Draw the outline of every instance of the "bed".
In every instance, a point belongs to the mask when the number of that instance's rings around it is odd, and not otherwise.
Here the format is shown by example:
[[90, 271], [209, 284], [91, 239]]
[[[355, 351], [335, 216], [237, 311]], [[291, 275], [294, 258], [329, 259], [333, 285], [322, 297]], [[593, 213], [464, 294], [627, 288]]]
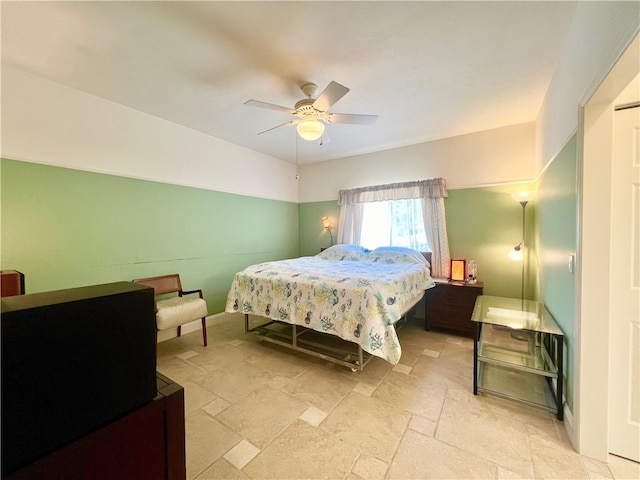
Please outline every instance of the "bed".
[[[434, 286], [429, 270], [429, 264], [424, 255], [414, 250], [397, 247], [383, 247], [370, 251], [355, 245], [335, 245], [316, 255], [253, 265], [236, 274], [227, 297], [226, 312], [240, 312], [244, 314], [245, 331], [255, 333], [259, 338], [349, 367], [354, 371], [361, 370], [374, 355], [396, 365], [400, 359], [401, 349], [395, 325], [411, 311], [424, 295], [425, 290]], [[258, 318], [260, 325], [253, 325]]]

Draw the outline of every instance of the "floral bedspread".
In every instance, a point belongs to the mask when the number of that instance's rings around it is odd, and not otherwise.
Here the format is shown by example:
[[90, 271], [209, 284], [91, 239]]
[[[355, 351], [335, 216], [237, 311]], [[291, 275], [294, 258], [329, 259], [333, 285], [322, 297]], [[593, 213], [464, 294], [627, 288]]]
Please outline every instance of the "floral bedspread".
[[226, 311], [257, 315], [271, 319], [299, 325], [322, 332], [332, 334], [361, 345], [364, 350], [393, 364], [399, 363], [401, 348], [393, 325], [414, 300], [434, 285], [426, 263], [409, 261], [402, 255], [386, 253], [374, 255], [375, 250], [354, 261], [352, 256], [343, 256], [344, 260], [332, 258], [331, 252], [315, 256], [257, 264], [249, 267], [235, 275], [227, 300]]

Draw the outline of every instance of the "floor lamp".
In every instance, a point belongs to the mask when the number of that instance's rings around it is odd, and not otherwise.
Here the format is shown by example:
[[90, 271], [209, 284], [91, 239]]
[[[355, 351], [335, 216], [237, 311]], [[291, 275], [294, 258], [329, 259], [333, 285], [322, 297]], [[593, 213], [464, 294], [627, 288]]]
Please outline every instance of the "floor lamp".
[[521, 274], [521, 300], [524, 300], [525, 296], [525, 266], [526, 258], [524, 254], [526, 228], [525, 213], [527, 203], [532, 199], [534, 192], [528, 191], [516, 192], [511, 195], [522, 207], [522, 233], [521, 242], [513, 248], [509, 254], [509, 258], [518, 261], [522, 261]]

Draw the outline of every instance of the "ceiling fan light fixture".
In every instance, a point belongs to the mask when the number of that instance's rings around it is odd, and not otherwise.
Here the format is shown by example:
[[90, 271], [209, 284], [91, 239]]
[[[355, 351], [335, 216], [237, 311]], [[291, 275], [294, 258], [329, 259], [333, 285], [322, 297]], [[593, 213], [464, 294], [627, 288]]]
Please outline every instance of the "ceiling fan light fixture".
[[321, 137], [325, 129], [324, 124], [317, 120], [304, 120], [297, 124], [297, 131], [301, 138], [308, 141], [313, 141]]

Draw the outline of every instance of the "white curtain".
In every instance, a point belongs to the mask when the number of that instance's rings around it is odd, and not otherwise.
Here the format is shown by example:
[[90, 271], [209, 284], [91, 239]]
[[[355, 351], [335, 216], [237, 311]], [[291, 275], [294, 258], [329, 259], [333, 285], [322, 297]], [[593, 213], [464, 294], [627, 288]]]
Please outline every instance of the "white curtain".
[[342, 244], [352, 244], [359, 245], [361, 240], [361, 232], [364, 207], [362, 203], [355, 203], [347, 205], [342, 205], [339, 220], [337, 240], [337, 243]]
[[448, 239], [446, 227], [444, 201], [444, 197], [426, 197], [422, 199], [422, 207], [423, 211], [425, 232], [428, 243], [432, 250], [431, 271], [432, 277], [450, 278], [450, 256], [448, 244]]
[[338, 202], [341, 207], [338, 236], [338, 243], [359, 244], [363, 213], [362, 203], [417, 198], [421, 198], [423, 206], [423, 215], [427, 240], [432, 250], [432, 261], [431, 269], [433, 277], [449, 277], [450, 259], [446, 226], [444, 203], [444, 197], [448, 196], [445, 179], [439, 178], [426, 180], [374, 186], [344, 190], [340, 190]]

